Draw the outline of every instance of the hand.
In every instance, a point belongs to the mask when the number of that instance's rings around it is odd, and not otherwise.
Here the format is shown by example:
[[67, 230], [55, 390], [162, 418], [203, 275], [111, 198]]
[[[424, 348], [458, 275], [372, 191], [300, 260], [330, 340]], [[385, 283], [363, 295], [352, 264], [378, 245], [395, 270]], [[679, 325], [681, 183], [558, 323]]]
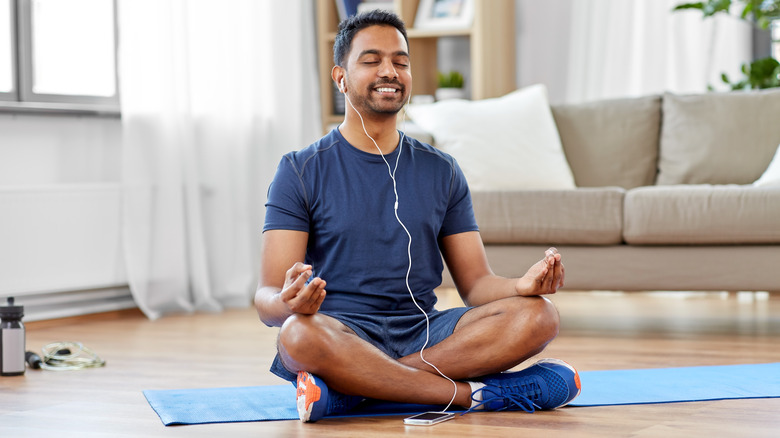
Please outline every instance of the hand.
[[516, 290], [519, 295], [526, 296], [553, 294], [564, 285], [564, 267], [562, 261], [562, 256], [558, 252], [556, 248], [552, 247], [545, 251], [545, 257], [533, 265], [524, 276], [517, 280]]
[[312, 279], [307, 285], [306, 283], [312, 274], [312, 266], [298, 262], [286, 272], [285, 283], [279, 295], [282, 302], [284, 302], [290, 311], [294, 313], [309, 314], [313, 314], [318, 311], [326, 295], [325, 287], [327, 283], [319, 277]]

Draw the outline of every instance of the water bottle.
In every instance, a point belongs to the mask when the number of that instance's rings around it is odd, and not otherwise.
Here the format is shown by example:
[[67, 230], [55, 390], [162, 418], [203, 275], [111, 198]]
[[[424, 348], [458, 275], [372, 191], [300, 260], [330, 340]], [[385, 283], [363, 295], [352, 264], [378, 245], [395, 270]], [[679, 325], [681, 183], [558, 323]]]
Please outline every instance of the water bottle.
[[21, 320], [24, 313], [24, 306], [14, 305], [14, 297], [8, 298], [6, 306], [0, 306], [0, 376], [12, 376], [23, 375], [25, 372], [25, 329]]

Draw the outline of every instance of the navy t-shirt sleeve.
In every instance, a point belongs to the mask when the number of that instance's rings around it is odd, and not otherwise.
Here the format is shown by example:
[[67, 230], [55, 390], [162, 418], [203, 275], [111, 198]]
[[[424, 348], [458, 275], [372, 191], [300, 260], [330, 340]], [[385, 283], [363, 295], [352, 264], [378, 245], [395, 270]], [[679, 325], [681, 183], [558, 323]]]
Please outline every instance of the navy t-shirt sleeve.
[[308, 232], [310, 228], [310, 220], [307, 195], [305, 187], [299, 171], [294, 164], [291, 154], [283, 156], [273, 180], [268, 190], [268, 200], [266, 204], [265, 222], [263, 231], [278, 229], [301, 231]]
[[449, 202], [446, 214], [439, 234], [439, 238], [450, 235], [471, 231], [478, 231], [478, 226], [475, 219], [470, 193], [466, 179], [461, 169], [453, 157], [452, 162], [453, 175]]

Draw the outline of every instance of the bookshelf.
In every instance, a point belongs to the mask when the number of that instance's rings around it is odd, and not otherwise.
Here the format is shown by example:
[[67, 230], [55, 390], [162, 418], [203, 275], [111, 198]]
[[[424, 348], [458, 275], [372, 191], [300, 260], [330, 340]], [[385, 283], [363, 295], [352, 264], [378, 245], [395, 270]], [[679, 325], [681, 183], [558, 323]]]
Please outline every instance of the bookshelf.
[[[453, 37], [468, 37], [471, 63], [468, 78], [470, 83], [472, 100], [498, 97], [516, 89], [515, 0], [474, 0], [474, 18], [470, 29], [414, 29], [415, 18], [420, 0], [392, 0], [395, 10], [407, 25], [415, 95], [424, 94], [433, 95], [436, 89], [437, 55], [437, 43], [440, 38]], [[343, 112], [339, 112], [336, 107], [343, 109], [343, 104], [335, 105], [339, 96], [330, 76], [333, 54], [332, 49], [340, 17], [334, 0], [317, 0], [316, 13], [318, 66], [323, 131], [327, 131], [329, 126], [343, 121]]]

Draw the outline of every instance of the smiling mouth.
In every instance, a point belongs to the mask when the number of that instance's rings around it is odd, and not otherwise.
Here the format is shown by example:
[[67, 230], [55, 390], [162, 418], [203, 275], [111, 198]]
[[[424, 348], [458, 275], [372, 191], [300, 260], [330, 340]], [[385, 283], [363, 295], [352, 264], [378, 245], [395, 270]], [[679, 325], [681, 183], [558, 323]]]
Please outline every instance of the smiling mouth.
[[398, 89], [387, 87], [379, 87], [375, 88], [375, 90], [380, 93], [395, 93], [399, 91]]

